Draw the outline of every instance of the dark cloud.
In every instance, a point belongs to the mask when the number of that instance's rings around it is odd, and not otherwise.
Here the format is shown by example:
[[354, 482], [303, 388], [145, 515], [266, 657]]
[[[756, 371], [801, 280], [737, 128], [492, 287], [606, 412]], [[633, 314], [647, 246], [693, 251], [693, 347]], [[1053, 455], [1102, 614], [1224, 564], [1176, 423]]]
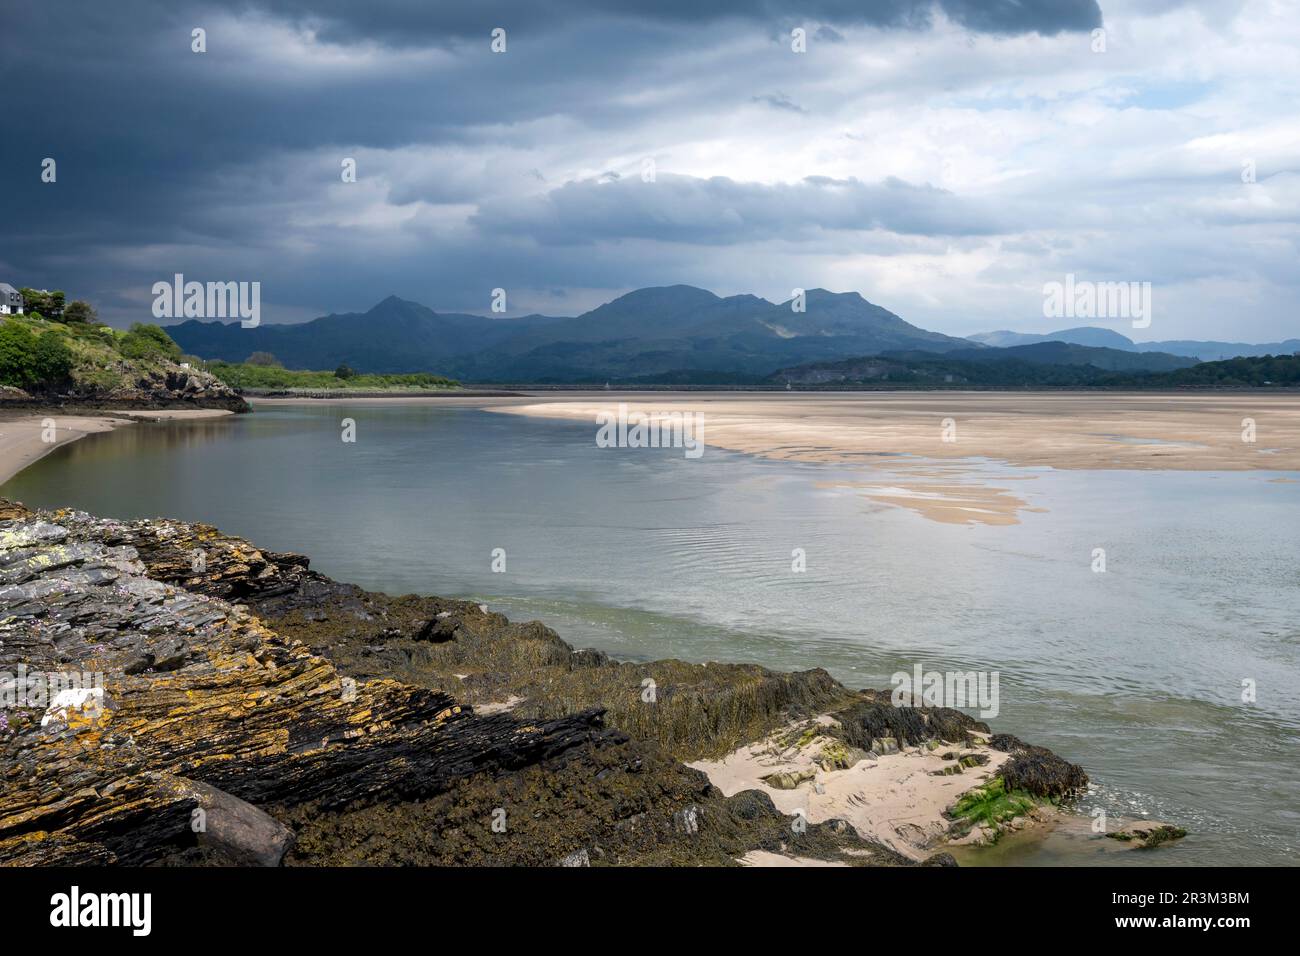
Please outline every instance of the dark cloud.
[[278, 0], [265, 6], [292, 17], [324, 20], [323, 36], [340, 41], [365, 35], [399, 45], [444, 37], [486, 36], [495, 26], [533, 34], [594, 16], [675, 24], [736, 20], [787, 24], [811, 20], [835, 26], [873, 26], [910, 29], [927, 29], [936, 10], [971, 30], [1002, 34], [1037, 32], [1047, 34], [1090, 29], [1101, 25], [1101, 12], [1096, 0], [756, 0], [713, 0], [707, 4], [689, 0], [537, 0], [523, 5], [515, 0], [477, 0], [473, 3], [432, 6], [425, 0], [390, 0], [378, 3], [359, 3], [352, 0]]

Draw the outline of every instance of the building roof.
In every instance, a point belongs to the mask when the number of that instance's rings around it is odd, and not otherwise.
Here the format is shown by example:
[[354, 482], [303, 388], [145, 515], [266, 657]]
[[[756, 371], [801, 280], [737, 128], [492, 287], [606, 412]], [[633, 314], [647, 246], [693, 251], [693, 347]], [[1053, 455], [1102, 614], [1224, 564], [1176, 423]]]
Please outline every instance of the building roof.
[[0, 281], [0, 293], [18, 294], [18, 290], [6, 283]]

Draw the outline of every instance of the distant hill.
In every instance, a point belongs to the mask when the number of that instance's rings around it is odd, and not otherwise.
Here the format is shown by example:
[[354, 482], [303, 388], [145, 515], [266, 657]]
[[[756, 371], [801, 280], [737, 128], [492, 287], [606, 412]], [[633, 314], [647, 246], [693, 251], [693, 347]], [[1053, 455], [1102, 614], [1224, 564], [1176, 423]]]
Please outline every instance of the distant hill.
[[1106, 348], [1090, 348], [1056, 341], [1023, 346], [951, 351], [942, 355], [923, 351], [892, 352], [831, 362], [810, 363], [778, 371], [770, 379], [771, 383], [810, 386], [856, 385], [860, 384], [934, 386], [1094, 386], [1144, 381], [1168, 373], [1201, 367], [1192, 359], [1159, 353], [1132, 353]]
[[1137, 347], [1143, 351], [1154, 349], [1178, 355], [1192, 356], [1208, 362], [1239, 357], [1252, 357], [1290, 355], [1300, 352], [1300, 339], [1293, 338], [1279, 342], [1256, 344], [1213, 341], [1178, 340], [1137, 343]]
[[1300, 351], [1300, 339], [1290, 339], [1279, 342], [1255, 344], [1236, 342], [1188, 340], [1172, 340], [1136, 342], [1113, 330], [1095, 327], [1079, 327], [1043, 334], [1023, 333], [1004, 330], [968, 336], [969, 340], [981, 345], [997, 347], [1010, 347], [1054, 341], [1090, 346], [1106, 347], [1127, 351], [1160, 352], [1211, 361], [1241, 356], [1285, 355]]
[[596, 383], [701, 375], [712, 378], [765, 376], [785, 365], [898, 349], [925, 349], [932, 352], [972, 348], [970, 341], [920, 329], [854, 293], [835, 294], [821, 289], [808, 290], [803, 312], [750, 295], [720, 297], [699, 288], [680, 285], [636, 290], [577, 317], [486, 318], [482, 316], [436, 312], [418, 304], [390, 296], [365, 313], [326, 316], [306, 323], [244, 329], [237, 323], [186, 321], [167, 330], [188, 354], [240, 363], [254, 351], [271, 352], [289, 369], [332, 368], [344, 362], [359, 372], [388, 373], [430, 371], [471, 382]]
[[969, 336], [968, 340], [984, 345], [1003, 348], [1034, 344], [1054, 341], [1093, 347], [1102, 347], [1130, 351], [1136, 350], [1135, 342], [1123, 335], [1108, 329], [1093, 327], [1078, 327], [1045, 334], [1022, 333], [1003, 330]]
[[422, 305], [390, 296], [365, 313], [333, 314], [304, 323], [289, 325], [266, 325], [243, 330], [239, 323], [187, 321], [167, 328], [168, 334], [187, 352], [207, 359], [238, 363], [257, 351], [271, 352], [289, 369], [332, 369], [343, 363], [362, 373], [394, 373], [444, 370], [454, 359], [482, 352], [507, 338], [559, 320], [537, 315], [511, 319], [489, 319], [473, 314], [437, 313]]

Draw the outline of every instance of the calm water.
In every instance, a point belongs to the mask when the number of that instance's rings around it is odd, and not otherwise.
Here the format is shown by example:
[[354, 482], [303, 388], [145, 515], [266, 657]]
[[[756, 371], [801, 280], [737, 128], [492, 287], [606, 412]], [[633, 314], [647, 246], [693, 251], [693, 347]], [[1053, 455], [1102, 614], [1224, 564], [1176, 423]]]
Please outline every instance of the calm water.
[[[868, 467], [770, 462], [711, 449], [695, 461], [673, 450], [597, 448], [594, 425], [537, 420], [444, 406], [283, 406], [230, 420], [127, 428], [62, 447], [0, 489], [30, 505], [77, 507], [122, 518], [164, 515], [212, 523], [270, 549], [306, 552], [320, 571], [373, 589], [475, 597], [518, 619], [540, 618], [577, 646], [594, 646], [624, 658], [755, 661], [781, 670], [822, 666], [851, 686], [886, 687], [895, 670], [999, 670], [1002, 712], [991, 723], [1083, 763], [1097, 785], [1082, 807], [1173, 820], [1194, 834], [1179, 845], [1151, 853], [1099, 853], [1089, 841], [1063, 837], [997, 848], [998, 862], [1295, 864], [1300, 858], [1300, 533], [1300, 483], [1269, 481], [1281, 473], [1062, 472], [977, 465], [994, 483], [1012, 487], [1038, 509], [1011, 527], [947, 526], [824, 484], [879, 479]], [[357, 420], [357, 443], [340, 442], [340, 418]], [[1240, 703], [1242, 678], [1257, 681], [1257, 704]], [[1106, 548], [1108, 573], [1091, 573], [1091, 553]], [[791, 573], [793, 548], [807, 553], [807, 572]], [[490, 570], [495, 547], [506, 551], [506, 573]]]

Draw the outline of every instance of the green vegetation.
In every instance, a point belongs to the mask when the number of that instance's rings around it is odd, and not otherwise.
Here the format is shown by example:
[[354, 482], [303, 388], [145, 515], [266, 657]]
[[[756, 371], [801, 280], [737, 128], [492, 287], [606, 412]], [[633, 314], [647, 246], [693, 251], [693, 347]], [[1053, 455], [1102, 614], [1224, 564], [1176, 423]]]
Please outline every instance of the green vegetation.
[[127, 332], [75, 319], [71, 303], [64, 312], [64, 321], [54, 321], [37, 312], [4, 317], [0, 322], [0, 385], [16, 387], [32, 393], [66, 392], [91, 393], [113, 389], [137, 381], [141, 375], [161, 368], [180, 358], [180, 349], [159, 326], [136, 324]]
[[23, 298], [24, 310], [29, 313], [35, 312], [58, 321], [69, 321], [63, 317], [65, 307], [65, 293], [59, 290], [51, 291], [37, 290], [25, 287], [18, 290]]
[[975, 788], [962, 795], [952, 810], [953, 817], [968, 821], [973, 825], [985, 826], [998, 833], [1002, 826], [1016, 817], [1031, 813], [1038, 803], [1027, 791], [1017, 790], [1007, 791], [1001, 777], [994, 777], [985, 784]]
[[83, 300], [75, 300], [66, 307], [60, 320], [66, 323], [74, 323], [97, 324], [98, 318], [96, 310], [88, 303]]
[[217, 361], [206, 364], [206, 369], [230, 386], [245, 389], [297, 389], [318, 390], [333, 389], [364, 390], [432, 390], [458, 387], [458, 383], [452, 379], [428, 373], [388, 374], [359, 374], [342, 364], [337, 371], [288, 370], [276, 365], [253, 364], [248, 362], [236, 364]]
[[125, 357], [133, 359], [166, 359], [172, 361], [179, 361], [182, 354], [180, 347], [158, 325], [134, 323], [118, 342], [118, 349]]
[[73, 366], [73, 353], [62, 337], [54, 330], [45, 330], [38, 333], [25, 323], [6, 321], [0, 327], [0, 384], [25, 389], [61, 384], [69, 379]]

